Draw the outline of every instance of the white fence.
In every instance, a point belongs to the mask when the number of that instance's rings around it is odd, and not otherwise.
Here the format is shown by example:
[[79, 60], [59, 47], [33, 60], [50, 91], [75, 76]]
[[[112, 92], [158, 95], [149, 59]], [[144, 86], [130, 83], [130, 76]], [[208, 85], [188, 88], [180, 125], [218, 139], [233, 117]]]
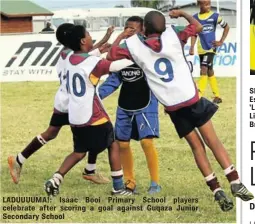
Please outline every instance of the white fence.
[[[39, 81], [56, 81], [58, 78], [54, 65], [56, 64], [59, 54], [62, 48], [63, 47], [56, 42], [55, 34], [28, 34], [24, 35], [12, 35], [0, 36], [0, 78], [1, 82]], [[237, 49], [236, 34], [236, 29], [231, 29], [227, 39], [223, 45], [217, 50], [217, 54], [214, 62], [215, 74], [222, 77], [229, 76], [237, 76], [239, 71], [238, 66], [238, 60], [236, 53]], [[199, 76], [199, 56], [189, 56], [188, 54], [190, 45], [188, 42], [185, 47], [185, 54], [189, 60], [193, 62], [194, 68], [193, 74], [195, 77]], [[92, 32], [91, 34], [94, 40], [98, 41], [104, 36], [105, 32]], [[119, 33], [117, 30], [111, 38], [110, 43], [114, 40]], [[222, 32], [218, 32], [218, 36], [220, 36]]]

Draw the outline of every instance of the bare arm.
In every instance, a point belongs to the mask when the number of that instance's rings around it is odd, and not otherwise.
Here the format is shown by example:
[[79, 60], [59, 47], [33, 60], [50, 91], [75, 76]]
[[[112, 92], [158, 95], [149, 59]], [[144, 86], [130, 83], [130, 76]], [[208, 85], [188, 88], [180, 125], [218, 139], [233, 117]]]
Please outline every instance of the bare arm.
[[196, 27], [196, 32], [199, 33], [202, 31], [203, 27], [197, 20], [190, 15], [183, 11], [179, 10], [172, 10], [169, 12], [169, 16], [172, 18], [175, 18], [182, 17], [186, 19], [189, 23], [195, 25]]
[[222, 43], [224, 42], [228, 34], [230, 29], [229, 25], [227, 25], [224, 29], [222, 36], [220, 40]]
[[192, 36], [191, 39], [191, 44], [189, 52], [190, 55], [194, 55], [194, 48], [197, 38], [197, 36]]
[[227, 37], [228, 34], [230, 29], [229, 25], [220, 17], [220, 19], [218, 23], [224, 30], [221, 38], [219, 41], [214, 41], [213, 44], [214, 47], [218, 47], [222, 45]]
[[103, 45], [109, 40], [111, 36], [114, 31], [114, 27], [113, 26], [108, 28], [106, 33], [102, 40], [101, 40], [96, 44], [93, 46], [92, 50], [94, 50], [94, 49], [102, 47], [102, 45]]

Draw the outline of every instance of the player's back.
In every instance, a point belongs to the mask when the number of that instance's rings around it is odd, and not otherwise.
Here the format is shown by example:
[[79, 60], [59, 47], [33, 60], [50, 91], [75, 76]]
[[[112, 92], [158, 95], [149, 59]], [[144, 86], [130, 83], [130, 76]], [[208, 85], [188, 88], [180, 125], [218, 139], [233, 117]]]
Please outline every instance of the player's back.
[[69, 120], [70, 124], [75, 125], [81, 125], [86, 124], [90, 120], [93, 115], [93, 109], [94, 97], [97, 93], [96, 92], [96, 86], [91, 80], [91, 76], [93, 76], [92, 72], [101, 58], [93, 56], [89, 56], [86, 52], [82, 54], [72, 54], [70, 57], [66, 67], [66, 86], [69, 98], [69, 104], [68, 108], [69, 112]]
[[162, 43], [162, 48], [158, 53], [142, 43], [136, 35], [126, 40], [127, 45], [132, 56], [136, 63], [141, 67], [145, 74], [150, 88], [160, 102], [165, 106], [175, 109], [180, 106], [186, 104], [186, 102], [193, 103], [193, 99], [197, 101], [197, 91], [193, 81], [189, 65], [183, 55], [183, 47], [173, 27], [169, 27], [162, 34], [160, 38]]
[[60, 81], [60, 85], [58, 90], [55, 96], [54, 107], [57, 111], [64, 113], [68, 113], [68, 97], [66, 87], [66, 69], [65, 69], [67, 61], [72, 53], [72, 50], [68, 49], [67, 50], [63, 50], [60, 54], [60, 56], [56, 66], [56, 70]]

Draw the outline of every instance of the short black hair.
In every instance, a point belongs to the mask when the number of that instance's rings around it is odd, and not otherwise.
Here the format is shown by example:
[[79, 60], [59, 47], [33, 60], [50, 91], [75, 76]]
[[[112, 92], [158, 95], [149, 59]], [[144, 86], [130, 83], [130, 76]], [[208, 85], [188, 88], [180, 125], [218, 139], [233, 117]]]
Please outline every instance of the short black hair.
[[128, 22], [135, 22], [140, 23], [141, 26], [143, 26], [144, 21], [142, 17], [136, 16], [132, 16], [130, 17], [126, 20], [126, 24]]
[[66, 33], [67, 35], [67, 30], [73, 27], [74, 27], [74, 25], [70, 23], [63, 23], [65, 24], [61, 24], [57, 29], [56, 33], [56, 37], [59, 43], [60, 43], [66, 47], [69, 47], [67, 46], [68, 44], [67, 36]]
[[80, 25], [76, 25], [68, 29], [67, 33], [68, 47], [74, 51], [78, 51], [81, 50], [80, 43], [81, 43], [81, 39], [86, 37], [86, 28], [84, 26]]
[[157, 33], [158, 34], [162, 34], [166, 29], [166, 23], [164, 15], [158, 11], [151, 11], [146, 14], [144, 19], [145, 35], [153, 34]]

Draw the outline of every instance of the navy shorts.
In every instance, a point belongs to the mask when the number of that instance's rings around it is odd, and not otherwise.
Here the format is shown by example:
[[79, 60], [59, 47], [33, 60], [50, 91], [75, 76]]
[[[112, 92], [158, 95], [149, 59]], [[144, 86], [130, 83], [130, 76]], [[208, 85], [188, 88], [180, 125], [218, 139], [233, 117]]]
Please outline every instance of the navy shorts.
[[185, 107], [173, 112], [166, 111], [169, 115], [171, 119], [180, 138], [184, 137], [194, 130], [194, 129], [202, 126], [210, 120], [218, 109], [218, 106], [205, 98], [202, 97], [198, 102], [188, 107]]
[[130, 141], [130, 139], [136, 140], [138, 141], [145, 138], [150, 137], [159, 137], [159, 128], [158, 113], [141, 113], [127, 112], [119, 108], [118, 107], [115, 128], [115, 136], [117, 140], [124, 141]]
[[74, 152], [81, 153], [85, 153], [91, 151], [96, 152], [94, 153], [99, 153], [103, 151], [107, 148], [111, 146], [115, 139], [114, 138], [114, 134], [113, 127], [111, 122], [106, 122], [106, 123], [99, 125], [93, 126], [75, 127], [71, 127], [71, 128], [73, 135]]
[[49, 125], [52, 126], [61, 127], [59, 126], [69, 125], [68, 113], [53, 113], [51, 118], [50, 123]]

